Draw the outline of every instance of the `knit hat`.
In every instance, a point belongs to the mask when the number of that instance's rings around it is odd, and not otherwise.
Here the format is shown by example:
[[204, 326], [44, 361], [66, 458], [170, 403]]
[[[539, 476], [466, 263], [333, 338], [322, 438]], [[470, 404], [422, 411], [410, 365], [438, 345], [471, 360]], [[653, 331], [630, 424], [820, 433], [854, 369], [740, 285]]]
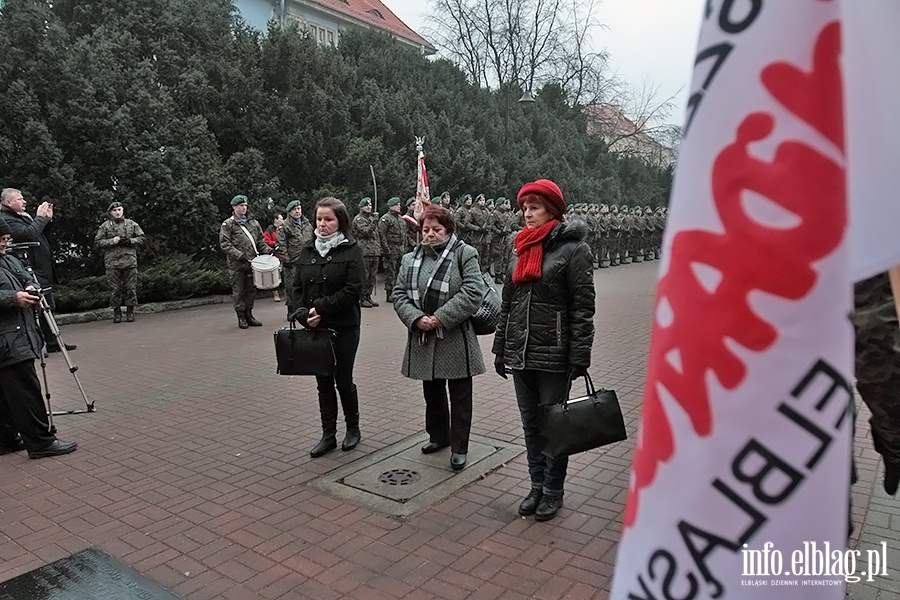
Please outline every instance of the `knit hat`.
[[294, 208], [300, 206], [301, 206], [301, 204], [299, 200], [291, 200], [293, 201], [289, 202], [286, 208], [286, 211], [289, 212]]
[[241, 204], [247, 203], [248, 199], [245, 195], [237, 195], [232, 198], [231, 203], [230, 201], [231, 206], [235, 206]]
[[387, 202], [387, 206], [389, 207], [393, 206], [398, 205], [400, 204], [401, 200], [399, 197], [391, 197]]
[[372, 204], [372, 200], [368, 197], [364, 197], [359, 201], [358, 206], [360, 208], [371, 205]]
[[107, 211], [108, 212], [112, 211], [114, 208], [123, 207], [123, 203], [116, 201], [109, 203], [109, 205]]
[[522, 199], [525, 195], [533, 193], [539, 195], [546, 200], [550, 209], [557, 217], [562, 215], [566, 209], [566, 204], [561, 190], [557, 184], [550, 180], [546, 179], [538, 179], [540, 180], [525, 184], [518, 193], [517, 198], [517, 203], [520, 209], [524, 208]]
[[0, 218], [0, 236], [5, 235], [11, 235], [11, 229], [9, 225], [5, 219]]
[[413, 197], [408, 198], [405, 205], [407, 207], [411, 205], [415, 200], [416, 199], [414, 195]]

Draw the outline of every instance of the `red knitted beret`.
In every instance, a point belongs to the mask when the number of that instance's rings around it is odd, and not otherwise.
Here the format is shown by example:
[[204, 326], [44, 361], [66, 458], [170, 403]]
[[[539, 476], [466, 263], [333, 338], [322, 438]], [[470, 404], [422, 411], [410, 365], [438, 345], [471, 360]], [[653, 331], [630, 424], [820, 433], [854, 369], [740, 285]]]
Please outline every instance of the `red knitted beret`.
[[540, 179], [524, 185], [517, 194], [517, 204], [521, 210], [523, 207], [523, 197], [531, 193], [538, 194], [547, 201], [548, 207], [558, 217], [564, 214], [566, 209], [566, 204], [561, 190], [558, 185], [548, 179]]

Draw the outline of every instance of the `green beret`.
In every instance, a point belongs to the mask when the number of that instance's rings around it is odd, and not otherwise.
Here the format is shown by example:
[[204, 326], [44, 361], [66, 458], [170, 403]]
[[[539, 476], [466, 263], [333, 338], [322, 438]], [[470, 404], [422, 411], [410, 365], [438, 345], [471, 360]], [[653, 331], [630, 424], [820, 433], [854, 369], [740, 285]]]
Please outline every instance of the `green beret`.
[[431, 199], [431, 203], [434, 204], [440, 204], [442, 200], [442, 197], [436, 196]]
[[475, 199], [476, 202], [480, 201], [485, 200], [485, 195], [483, 194], [478, 194]]
[[446, 197], [447, 198], [449, 198], [450, 197], [450, 193], [447, 191], [445, 191], [441, 194], [440, 198], [442, 199]]
[[232, 198], [231, 203], [230, 201], [231, 206], [235, 206], [240, 204], [247, 203], [248, 199], [245, 195], [237, 195]]
[[489, 206], [495, 206], [495, 200], [492, 198], [488, 199], [487, 198], [486, 204]]
[[498, 197], [495, 201], [495, 204], [498, 206], [509, 203], [509, 201], [507, 198], [500, 196], [502, 197]]
[[387, 206], [389, 207], [393, 206], [398, 205], [400, 204], [401, 200], [399, 197], [391, 197], [387, 202]]
[[111, 212], [114, 208], [123, 207], [122, 203], [117, 201], [113, 201], [115, 202], [110, 203], [108, 207], [107, 212]]
[[294, 208], [300, 206], [301, 206], [301, 204], [299, 200], [291, 200], [293, 201], [289, 202], [286, 208], [286, 211], [289, 212]]
[[360, 208], [372, 204], [372, 200], [368, 197], [364, 197], [359, 201], [358, 206]]
[[408, 198], [408, 200], [406, 202], [405, 206], [410, 206], [416, 200], [415, 196]]

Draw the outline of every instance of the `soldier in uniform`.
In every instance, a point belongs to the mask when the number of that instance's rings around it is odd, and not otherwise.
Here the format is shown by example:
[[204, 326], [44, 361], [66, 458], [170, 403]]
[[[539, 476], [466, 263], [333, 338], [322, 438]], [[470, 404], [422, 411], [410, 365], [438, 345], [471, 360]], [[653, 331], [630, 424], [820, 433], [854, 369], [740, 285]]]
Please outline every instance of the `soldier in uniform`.
[[234, 214], [221, 224], [219, 235], [220, 246], [226, 254], [232, 289], [234, 307], [237, 317], [239, 328], [244, 329], [263, 325], [252, 314], [256, 293], [251, 265], [251, 261], [259, 254], [271, 254], [272, 250], [265, 242], [262, 229], [259, 223], [248, 215], [247, 196], [236, 194], [230, 202]]
[[599, 208], [597, 204], [589, 203], [585, 217], [589, 227], [589, 231], [588, 242], [592, 252], [592, 260], [595, 269], [599, 267], [601, 261], [600, 248], [601, 224], [599, 213]]
[[363, 296], [360, 301], [360, 307], [369, 308], [380, 306], [373, 297], [381, 252], [381, 245], [378, 230], [378, 217], [374, 214], [371, 198], [365, 196], [358, 204], [359, 212], [352, 221], [351, 230], [353, 236], [359, 244], [363, 252], [366, 270], [365, 279], [365, 288]]
[[599, 268], [608, 268], [610, 265], [609, 255], [610, 249], [610, 222], [609, 207], [605, 204], [601, 204], [599, 209], [598, 222], [599, 226], [598, 247], [599, 262], [598, 264]]
[[124, 217], [124, 206], [119, 202], [112, 202], [108, 208], [108, 218], [99, 228], [95, 236], [95, 244], [103, 252], [107, 281], [111, 291], [110, 305], [113, 309], [113, 323], [121, 323], [122, 317], [121, 306], [126, 306], [126, 322], [133, 322], [135, 318], [134, 311], [137, 304], [137, 286], [138, 282], [137, 263], [137, 246], [142, 245], [144, 241], [144, 233], [139, 225], [134, 221]]
[[384, 270], [384, 284], [387, 302], [392, 302], [392, 292], [402, 257], [407, 251], [407, 224], [401, 216], [401, 201], [399, 197], [393, 197], [387, 201], [388, 211], [379, 219], [378, 229], [381, 245]]
[[460, 197], [460, 204], [457, 208], [454, 214], [456, 225], [456, 232], [459, 238], [470, 245], [472, 245], [470, 238], [470, 233], [468, 229], [467, 218], [467, 214], [472, 205], [472, 196], [467, 193]]
[[508, 239], [512, 229], [514, 215], [510, 212], [510, 201], [504, 197], [498, 197], [495, 201], [495, 208], [492, 225], [492, 236], [495, 242], [493, 250], [492, 263], [495, 283], [502, 283], [511, 249], [508, 245]]
[[622, 239], [621, 234], [622, 222], [619, 213], [618, 205], [612, 205], [610, 211], [610, 247], [609, 252], [610, 266], [617, 266], [623, 263]]
[[288, 217], [276, 231], [276, 244], [284, 253], [283, 269], [285, 296], [285, 301], [287, 309], [287, 315], [291, 315], [294, 310], [293, 292], [295, 279], [295, 273], [301, 248], [313, 238], [313, 226], [308, 219], [304, 219], [302, 215], [302, 207], [299, 200], [292, 200], [287, 206]]
[[884, 461], [885, 471], [883, 486], [888, 495], [895, 495], [900, 483], [900, 326], [888, 275], [884, 273], [855, 284], [855, 310], [853, 321], [856, 335], [855, 354], [857, 389], [871, 412], [870, 422], [873, 445]]
[[666, 207], [658, 207], [654, 216], [654, 250], [656, 258], [661, 258], [661, 247], [663, 235], [666, 223]]
[[[444, 191], [441, 195], [439, 201], [440, 199], [440, 205], [447, 209], [451, 211], [451, 213], [454, 212], [454, 208], [452, 205], [452, 201], [450, 193], [448, 191]], [[434, 199], [431, 203], [435, 203]]]
[[478, 253], [480, 266], [482, 273], [489, 271], [490, 266], [489, 251], [487, 248], [490, 234], [489, 223], [489, 214], [485, 207], [486, 201], [484, 194], [478, 194], [474, 202], [469, 208], [464, 218], [465, 225], [464, 226], [468, 233], [469, 238], [467, 242], [476, 249]]
[[404, 254], [413, 250], [418, 243], [418, 237], [419, 228], [414, 215], [414, 204], [416, 199], [414, 195], [406, 200], [406, 211], [403, 218], [406, 223], [406, 240]]
[[655, 231], [653, 211], [649, 206], [645, 206], [643, 210], [642, 220], [643, 230], [643, 252], [644, 260], [653, 260], [657, 258], [654, 252], [655, 245], [654, 240]]

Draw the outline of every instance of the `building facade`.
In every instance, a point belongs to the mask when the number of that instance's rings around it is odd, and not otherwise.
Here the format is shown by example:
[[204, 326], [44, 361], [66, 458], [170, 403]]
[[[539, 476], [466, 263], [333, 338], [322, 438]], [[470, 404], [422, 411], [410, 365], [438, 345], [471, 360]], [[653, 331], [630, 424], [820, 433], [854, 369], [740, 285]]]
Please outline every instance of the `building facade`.
[[611, 152], [640, 158], [650, 164], [664, 167], [672, 164], [675, 159], [675, 150], [663, 144], [648, 133], [644, 123], [640, 119], [635, 121], [627, 117], [619, 106], [611, 104], [598, 104], [585, 107], [585, 113], [587, 117], [587, 131], [589, 135], [596, 135], [603, 138]]
[[273, 20], [283, 26], [294, 22], [320, 44], [338, 45], [342, 31], [353, 29], [375, 29], [389, 34], [399, 41], [415, 48], [427, 56], [436, 53], [436, 48], [404, 23], [379, 0], [235, 0], [235, 5], [243, 19], [251, 26], [263, 31], [267, 29], [269, 21]]

